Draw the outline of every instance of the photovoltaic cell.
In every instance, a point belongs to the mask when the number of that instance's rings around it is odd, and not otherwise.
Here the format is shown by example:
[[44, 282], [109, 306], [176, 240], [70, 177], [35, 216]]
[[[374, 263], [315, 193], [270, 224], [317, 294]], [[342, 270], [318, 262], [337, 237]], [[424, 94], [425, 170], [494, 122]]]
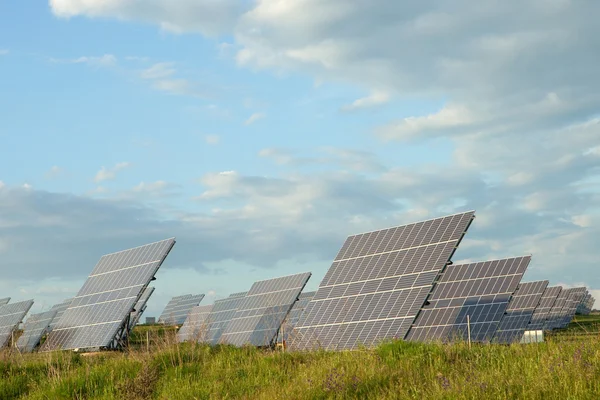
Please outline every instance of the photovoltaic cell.
[[180, 298], [169, 315], [167, 315], [165, 319], [165, 323], [169, 325], [179, 325], [183, 324], [188, 314], [192, 308], [199, 305], [205, 295], [203, 294], [196, 295], [188, 295], [182, 298]]
[[49, 327], [50, 331], [53, 330], [56, 325], [72, 301], [74, 299], [67, 299], [63, 302], [55, 305], [50, 309], [56, 311], [56, 315], [55, 316], [51, 322]]
[[0, 349], [11, 344], [12, 336], [14, 331], [23, 320], [33, 304], [33, 300], [27, 300], [29, 301], [24, 301], [0, 306]]
[[133, 328], [139, 321], [147, 306], [147, 302], [153, 293], [155, 289], [154, 287], [147, 287], [142, 294], [142, 295], [134, 307], [134, 311], [131, 313], [130, 318], [129, 329], [133, 329]]
[[449, 265], [441, 276], [407, 336], [407, 340], [418, 341], [439, 341], [468, 340], [467, 316], [469, 317], [470, 331], [470, 337], [473, 342], [489, 342], [493, 337], [507, 308], [509, 300], [516, 289], [530, 261], [531, 256], [465, 264]]
[[9, 297], [5, 298], [0, 299], [0, 306], [3, 305], [5, 305], [9, 303], [11, 298]]
[[188, 298], [192, 296], [191, 294], [185, 294], [187, 295], [177, 296], [173, 297], [167, 304], [164, 309], [159, 318], [158, 323], [168, 324], [174, 320], [173, 315], [176, 307], [179, 302], [184, 299]]
[[572, 320], [575, 314], [577, 307], [581, 302], [586, 292], [586, 287], [579, 287], [577, 288], [570, 289], [570, 293], [565, 304], [563, 311], [564, 316], [558, 327], [563, 328], [567, 326]]
[[235, 315], [236, 311], [248, 292], [233, 293], [227, 298], [215, 301], [211, 312], [208, 318], [210, 322], [207, 331], [206, 338], [200, 338], [199, 342], [206, 342], [215, 345], [221, 343], [221, 337], [227, 325]]
[[543, 330], [551, 310], [559, 295], [562, 290], [562, 286], [554, 286], [552, 287], [547, 287], [542, 296], [539, 304], [536, 308], [533, 313], [532, 318], [527, 328], [528, 331], [532, 331]]
[[550, 281], [540, 281], [520, 283], [514, 293], [509, 302], [504, 315], [497, 330], [493, 340], [494, 342], [507, 344], [520, 342], [530, 322], [535, 309], [539, 305], [542, 296]]
[[290, 345], [294, 348], [301, 350], [316, 348], [335, 349], [352, 349], [361, 344], [369, 346], [390, 338], [404, 338], [414, 319], [430, 292], [435, 279], [449, 261], [474, 217], [474, 212], [468, 212], [421, 222], [352, 236], [346, 240], [320, 285], [317, 292], [300, 317], [295, 330], [297, 336]]
[[23, 331], [17, 342], [17, 346], [22, 353], [28, 353], [33, 352], [40, 342], [44, 334], [48, 332], [49, 328], [49, 325], [57, 313], [56, 309], [45, 312], [31, 315], [24, 324]]
[[310, 277], [312, 273], [302, 273], [289, 276], [255, 282], [240, 304], [234, 316], [225, 329], [221, 337], [224, 343], [240, 346], [248, 344], [256, 346], [271, 346], [276, 338], [282, 324]]
[[205, 305], [203, 306], [199, 306], [193, 307], [177, 334], [178, 342], [190, 341], [205, 342], [210, 320], [208, 319], [213, 308], [213, 305]]
[[563, 318], [564, 318], [563, 309], [566, 304], [568, 297], [570, 293], [570, 289], [563, 289], [558, 295], [549, 313], [544, 325], [544, 330], [551, 330], [555, 329], [559, 327]]
[[49, 335], [42, 350], [71, 349], [120, 348], [128, 333], [127, 320], [135, 305], [176, 242], [173, 238], [162, 241], [106, 255], [102, 257], [82, 287]]
[[293, 336], [293, 332], [300, 316], [304, 311], [306, 307], [312, 299], [316, 293], [316, 290], [311, 292], [304, 292], [299, 295], [298, 301], [295, 302], [286, 319], [283, 325], [283, 339], [287, 342], [289, 338]]

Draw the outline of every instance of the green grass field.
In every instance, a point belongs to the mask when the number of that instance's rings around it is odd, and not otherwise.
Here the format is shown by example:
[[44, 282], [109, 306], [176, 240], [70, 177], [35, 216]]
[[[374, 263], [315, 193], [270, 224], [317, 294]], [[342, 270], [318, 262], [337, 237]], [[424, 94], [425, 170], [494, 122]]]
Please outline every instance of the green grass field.
[[[185, 345], [170, 344], [174, 331], [142, 326], [136, 328], [135, 349], [125, 353], [104, 353], [86, 356], [69, 352], [25, 355], [9, 352], [0, 353], [0, 399], [301, 399], [522, 399], [600, 399], [600, 316], [577, 317], [568, 329], [548, 336], [546, 343], [527, 345], [473, 345], [471, 349], [465, 344], [428, 345], [400, 342], [386, 343], [375, 349], [345, 352], [288, 353], [224, 346]], [[152, 337], [149, 352], [143, 339]]]

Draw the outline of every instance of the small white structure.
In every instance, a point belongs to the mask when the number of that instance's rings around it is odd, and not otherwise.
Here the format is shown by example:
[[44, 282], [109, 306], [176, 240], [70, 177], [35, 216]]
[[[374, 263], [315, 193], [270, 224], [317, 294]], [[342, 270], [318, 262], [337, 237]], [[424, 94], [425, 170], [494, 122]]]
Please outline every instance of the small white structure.
[[535, 343], [544, 342], [544, 335], [543, 330], [532, 330], [530, 331], [525, 331], [520, 343]]

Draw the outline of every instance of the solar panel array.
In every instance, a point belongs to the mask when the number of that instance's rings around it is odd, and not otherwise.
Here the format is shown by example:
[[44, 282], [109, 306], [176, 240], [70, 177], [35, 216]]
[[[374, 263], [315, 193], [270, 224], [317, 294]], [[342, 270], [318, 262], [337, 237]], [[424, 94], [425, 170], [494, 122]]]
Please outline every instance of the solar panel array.
[[579, 314], [586, 315], [590, 314], [593, 308], [595, 301], [594, 297], [586, 290], [587, 293], [584, 299], [579, 306], [577, 310], [578, 315]]
[[233, 293], [227, 298], [215, 301], [210, 316], [210, 323], [206, 334], [206, 338], [201, 338], [199, 342], [206, 342], [215, 345], [221, 343], [221, 337], [227, 325], [235, 315], [239, 305], [240, 305], [247, 293], [247, 292]]
[[74, 299], [67, 299], [63, 302], [55, 305], [50, 309], [56, 311], [56, 315], [55, 316], [51, 322], [49, 328], [50, 330], [54, 329], [54, 328], [68, 307], [72, 301]]
[[11, 299], [10, 297], [6, 297], [8, 298], [4, 298], [0, 299], [0, 305], [5, 305], [9, 303]]
[[129, 326], [131, 330], [136, 324], [137, 325], [142, 315], [146, 309], [148, 301], [155, 289], [154, 287], [147, 287], [142, 294], [140, 298], [134, 307], [134, 311], [131, 312]]
[[304, 292], [299, 295], [298, 301], [295, 302], [286, 319], [283, 325], [284, 332], [283, 333], [283, 337], [284, 341], [289, 340], [290, 336], [293, 336], [292, 333], [296, 326], [301, 314], [302, 314], [307, 306], [313, 298], [317, 291], [312, 291], [310, 292]]
[[183, 324], [188, 314], [194, 306], [198, 306], [204, 297], [204, 294], [195, 295], [187, 294], [188, 295], [178, 296], [171, 299], [165, 308], [159, 319], [159, 323], [170, 325], [179, 325]]
[[545, 329], [544, 327], [549, 316], [550, 312], [558, 297], [562, 290], [562, 286], [555, 286], [551, 287], [547, 287], [542, 296], [539, 304], [534, 311], [530, 322], [526, 330], [532, 330], [532, 331]]
[[427, 297], [438, 274], [448, 263], [474, 217], [474, 211], [352, 236], [346, 240], [320, 285], [313, 299], [299, 319], [296, 329], [298, 338], [294, 340], [293, 347], [302, 350], [321, 347], [327, 349], [353, 349], [361, 344], [370, 345], [389, 338], [404, 338], [417, 314]]
[[563, 309], [566, 304], [570, 291], [569, 289], [563, 289], [558, 295], [555, 302], [552, 307], [549, 313], [543, 328], [545, 330], [550, 330], [558, 328], [565, 316], [563, 312]]
[[470, 327], [470, 339], [475, 342], [489, 342], [493, 337], [502, 319], [512, 294], [516, 289], [530, 261], [530, 256], [465, 264], [449, 265], [441, 276], [434, 288], [432, 293], [416, 319], [407, 337], [410, 341], [435, 341], [468, 340]]
[[31, 315], [24, 324], [23, 331], [17, 342], [17, 346], [22, 353], [26, 353], [33, 352], [39, 345], [44, 334], [46, 334], [49, 330], [49, 325], [56, 315], [57, 311], [55, 310], [51, 310], [46, 312]]
[[568, 298], [563, 309], [563, 314], [564, 316], [559, 325], [559, 328], [564, 328], [570, 323], [574, 316], [576, 312], [578, 306], [584, 299], [586, 291], [586, 287], [579, 287], [577, 288], [570, 289], [570, 293]]
[[539, 304], [542, 296], [550, 281], [545, 280], [543, 281], [527, 282], [519, 284], [508, 304], [505, 314], [502, 319], [494, 337], [494, 342], [503, 343], [517, 343], [521, 341], [524, 333], [527, 329], [533, 315], [534, 311]]
[[160, 267], [175, 243], [174, 238], [106, 255], [102, 257], [82, 287], [49, 335], [43, 346], [44, 350], [66, 349], [117, 348], [123, 346], [128, 332], [127, 320], [139, 298]]
[[213, 308], [213, 305], [205, 305], [193, 307], [177, 334], [177, 338], [179, 342], [190, 341], [198, 341], [202, 342], [205, 341], [209, 326], [210, 321], [209, 317]]
[[0, 349], [8, 345], [12, 345], [13, 333], [25, 317], [25, 316], [33, 305], [33, 300], [29, 300], [0, 306]]
[[269, 346], [273, 344], [282, 324], [312, 274], [310, 272], [255, 282], [239, 305], [234, 316], [227, 325], [221, 337], [224, 342], [239, 346], [250, 344], [256, 346]]

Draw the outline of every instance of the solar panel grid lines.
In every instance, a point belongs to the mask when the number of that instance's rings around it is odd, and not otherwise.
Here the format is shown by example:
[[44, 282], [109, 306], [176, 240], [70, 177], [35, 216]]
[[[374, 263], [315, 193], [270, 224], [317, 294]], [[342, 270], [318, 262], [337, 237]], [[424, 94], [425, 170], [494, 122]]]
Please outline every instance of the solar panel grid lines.
[[29, 353], [34, 351], [40, 343], [41, 340], [44, 334], [48, 332], [50, 323], [54, 318], [56, 316], [57, 310], [48, 311], [32, 315], [25, 321], [22, 334], [17, 341], [17, 346], [22, 353]]
[[186, 295], [175, 296], [171, 298], [165, 307], [158, 320], [159, 323], [166, 323], [165, 321], [169, 320], [176, 306], [180, 301], [184, 299], [189, 298], [193, 295], [189, 294], [186, 294]]
[[200, 338], [198, 342], [204, 342], [216, 345], [222, 342], [221, 337], [227, 325], [235, 315], [239, 305], [247, 293], [248, 292], [240, 292], [231, 295], [224, 299], [216, 300], [209, 316], [209, 323], [205, 338]]
[[58, 349], [97, 349], [121, 347], [128, 333], [128, 321], [133, 308], [175, 244], [174, 238], [165, 240], [102, 256], [85, 282], [49, 335], [42, 348], [43, 352]]
[[25, 317], [33, 305], [34, 301], [32, 300], [26, 300], [28, 301], [23, 301], [0, 306], [0, 349], [8, 345], [12, 344], [13, 333], [18, 327]]
[[549, 283], [548, 280], [540, 281], [520, 283], [511, 298], [493, 339], [493, 342], [510, 344], [520, 341], [531, 320], [534, 311], [540, 303], [543, 294]]
[[562, 289], [558, 295], [549, 313], [544, 325], [544, 330], [551, 330], [555, 329], [559, 327], [563, 318], [564, 318], [563, 309], [566, 304], [568, 297], [570, 294], [570, 289]]
[[260, 347], [264, 347], [273, 345], [282, 324], [312, 274], [308, 272], [255, 282], [240, 303], [234, 316], [227, 325], [221, 337], [224, 343], [240, 346], [248, 344]]
[[563, 310], [563, 318], [558, 327], [563, 328], [567, 326], [572, 320], [575, 314], [577, 307], [582, 301], [587, 290], [585, 287], [580, 287], [576, 288], [570, 289], [570, 294]]
[[155, 289], [154, 287], [147, 287], [142, 294], [140, 298], [134, 307], [134, 311], [131, 312], [129, 325], [129, 329], [132, 329], [139, 321], [147, 306], [147, 302], [148, 302]]
[[527, 328], [528, 331], [532, 331], [543, 330], [550, 313], [558, 297], [562, 290], [562, 286], [549, 286], [543, 293], [539, 304], [534, 311], [530, 322]]
[[529, 256], [511, 258], [464, 264], [455, 264], [447, 266], [413, 324], [405, 339], [413, 341], [438, 341], [467, 340], [468, 333], [467, 316], [469, 317], [471, 340], [475, 342], [487, 342], [491, 341], [503, 317], [509, 301], [517, 287], [531, 259]]
[[5, 305], [9, 303], [11, 299], [10, 297], [6, 297], [8, 298], [4, 298], [0, 299], [0, 305]]
[[51, 330], [53, 330], [56, 325], [59, 321], [62, 316], [69, 306], [73, 299], [71, 298], [72, 299], [67, 299], [63, 302], [55, 305], [51, 308], [51, 310], [55, 310], [57, 311], [55, 316], [51, 322], [49, 328]]
[[183, 324], [188, 314], [192, 308], [199, 305], [205, 295], [203, 294], [194, 295], [190, 294], [173, 297], [169, 302], [165, 308], [159, 319], [159, 323], [170, 325], [179, 325]]
[[202, 305], [200, 306], [196, 306], [192, 308], [183, 324], [177, 333], [178, 342], [190, 341], [205, 342], [210, 324], [210, 315], [214, 305]]
[[472, 211], [401, 226], [349, 236], [320, 284], [316, 294], [300, 317], [296, 327], [297, 336], [290, 345], [293, 349], [308, 350], [313, 348], [336, 349], [352, 349], [362, 344], [369, 346], [390, 338], [404, 338], [414, 319], [428, 295], [437, 276], [451, 258], [475, 216]]
[[310, 292], [304, 292], [300, 294], [298, 300], [294, 304], [287, 317], [282, 327], [283, 331], [283, 340], [287, 342], [292, 335], [300, 316], [304, 311], [306, 307], [310, 302], [316, 293], [316, 291], [312, 291]]

